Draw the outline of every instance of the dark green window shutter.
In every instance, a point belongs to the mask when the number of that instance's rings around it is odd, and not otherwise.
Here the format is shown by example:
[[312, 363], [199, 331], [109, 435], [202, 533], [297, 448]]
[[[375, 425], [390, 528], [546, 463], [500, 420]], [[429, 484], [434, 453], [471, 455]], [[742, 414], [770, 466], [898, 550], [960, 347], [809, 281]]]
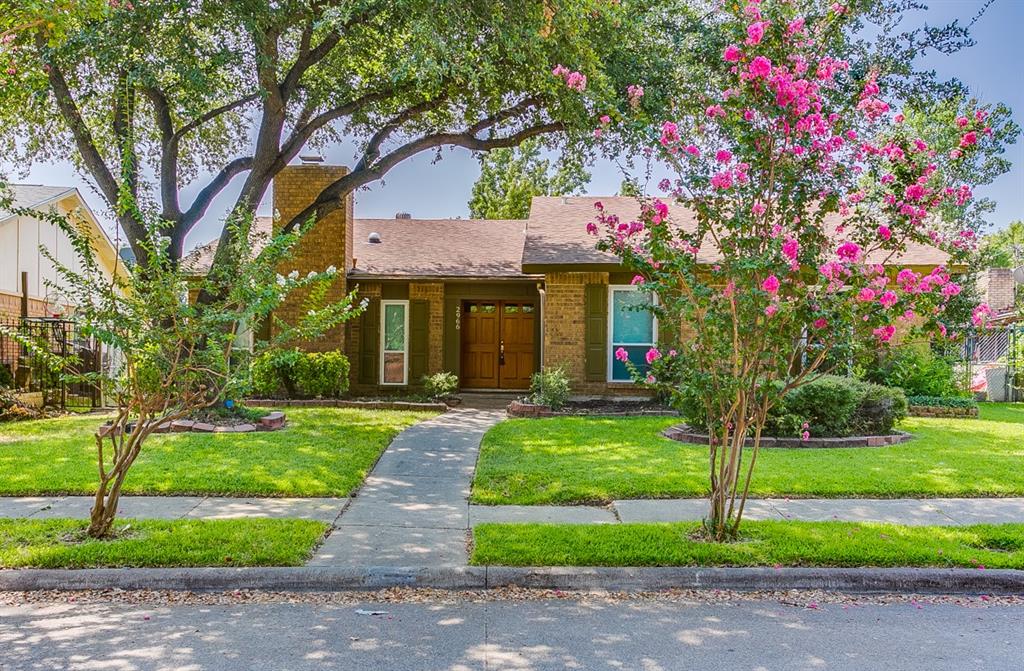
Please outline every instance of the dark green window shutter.
[[587, 284], [585, 288], [585, 361], [586, 380], [591, 381], [605, 381], [607, 377], [607, 285], [601, 284]]
[[428, 339], [429, 305], [428, 300], [411, 300], [410, 305], [409, 325], [410, 333], [409, 350], [410, 354], [409, 371], [409, 384], [419, 384], [423, 376], [427, 374], [429, 344]]
[[374, 385], [378, 383], [380, 378], [378, 358], [380, 345], [380, 301], [376, 299], [370, 299], [366, 308], [360, 316], [359, 374], [358, 379], [361, 384]]

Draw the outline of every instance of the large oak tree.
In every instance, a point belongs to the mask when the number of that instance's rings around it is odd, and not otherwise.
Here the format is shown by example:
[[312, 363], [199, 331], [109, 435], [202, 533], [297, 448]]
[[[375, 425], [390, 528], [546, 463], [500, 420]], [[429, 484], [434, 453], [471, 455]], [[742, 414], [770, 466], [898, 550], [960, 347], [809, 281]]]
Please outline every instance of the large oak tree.
[[[23, 165], [35, 160], [74, 158], [112, 208], [136, 255], [144, 257], [145, 222], [155, 215], [165, 223], [172, 262], [182, 258], [186, 237], [233, 179], [243, 184], [230, 212], [251, 214], [265, 196], [276, 174], [305, 150], [347, 138], [356, 142], [359, 152], [350, 173], [323, 189], [307, 209], [281, 225], [286, 232], [341, 207], [347, 194], [384, 176], [393, 167], [415, 154], [459, 146], [475, 152], [510, 147], [537, 136], [552, 144], [583, 142], [591, 136], [598, 115], [626, 105], [626, 87], [641, 77], [649, 84], [644, 104], [656, 111], [669, 96], [681, 51], [651, 26], [673, 16], [659, 0], [289, 0], [77, 0], [13, 3], [0, 0], [7, 25], [0, 24], [0, 128], [0, 148]], [[582, 96], [551, 71], [559, 63], [587, 75], [587, 87]], [[235, 228], [223, 226], [222, 243]]]

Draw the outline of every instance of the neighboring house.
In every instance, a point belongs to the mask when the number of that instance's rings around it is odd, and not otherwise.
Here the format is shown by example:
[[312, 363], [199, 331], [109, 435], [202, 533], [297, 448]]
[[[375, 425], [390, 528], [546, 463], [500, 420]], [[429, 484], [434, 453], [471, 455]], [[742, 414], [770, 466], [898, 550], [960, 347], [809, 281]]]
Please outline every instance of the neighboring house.
[[[66, 315], [72, 307], [59, 285], [61, 280], [53, 263], [39, 248], [44, 248], [61, 264], [75, 270], [80, 269], [80, 262], [66, 233], [52, 223], [33, 216], [18, 216], [11, 212], [0, 210], [0, 320], [24, 317], [50, 317]], [[68, 220], [84, 226], [94, 241], [96, 256], [101, 268], [112, 277], [119, 259], [117, 251], [77, 189], [69, 187], [15, 184], [10, 187], [14, 208], [24, 208], [44, 212], [55, 211], [67, 216]]]
[[[463, 389], [516, 390], [528, 388], [531, 374], [544, 366], [562, 366], [568, 373], [575, 393], [590, 395], [633, 395], [637, 391], [623, 365], [612, 356], [617, 347], [625, 347], [637, 362], [658, 338], [658, 326], [649, 312], [628, 309], [649, 298], [630, 284], [633, 274], [625, 270], [614, 255], [598, 251], [585, 225], [595, 219], [595, 202], [601, 200], [607, 212], [628, 220], [640, 213], [636, 199], [625, 197], [535, 197], [526, 220], [413, 219], [404, 214], [394, 219], [353, 219], [351, 196], [345, 207], [319, 222], [301, 241], [293, 265], [302, 274], [334, 265], [347, 271], [338, 295], [354, 288], [369, 301], [364, 314], [305, 347], [318, 350], [341, 349], [350, 357], [353, 393], [379, 393], [419, 384], [425, 374], [449, 370], [458, 375]], [[347, 172], [345, 167], [304, 164], [286, 167], [274, 184], [274, 208], [279, 220], [287, 220], [311, 202], [321, 188]], [[911, 245], [897, 263], [925, 271], [948, 261], [948, 255], [930, 246]], [[217, 244], [213, 242], [194, 250], [184, 262], [191, 273], [206, 273]], [[281, 311], [286, 319], [301, 310], [301, 301], [289, 301]], [[258, 229], [272, 229], [273, 221], [266, 217], [257, 222]]]

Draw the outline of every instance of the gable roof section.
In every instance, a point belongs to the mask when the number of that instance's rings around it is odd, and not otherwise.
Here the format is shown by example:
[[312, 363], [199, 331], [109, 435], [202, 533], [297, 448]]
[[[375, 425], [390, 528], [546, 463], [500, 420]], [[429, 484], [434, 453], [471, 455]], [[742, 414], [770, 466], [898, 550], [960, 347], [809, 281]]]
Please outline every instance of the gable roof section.
[[[353, 252], [355, 263], [349, 274], [354, 277], [401, 278], [481, 278], [500, 279], [523, 278], [522, 259], [527, 220], [431, 219], [355, 219]], [[370, 243], [367, 239], [371, 233], [378, 233], [382, 242]]]
[[[37, 209], [52, 202], [56, 201], [67, 195], [77, 194], [77, 189], [70, 187], [18, 184], [8, 185], [9, 192], [13, 199], [12, 207], [17, 209], [32, 208]], [[0, 222], [15, 215], [11, 211], [0, 209]]]
[[[586, 231], [586, 224], [597, 220], [596, 202], [601, 202], [607, 215], [616, 215], [624, 222], [639, 218], [640, 204], [635, 198], [619, 196], [608, 197], [572, 196], [568, 197], [533, 197], [528, 223], [522, 264], [524, 272], [536, 273], [554, 270], [614, 270], [620, 267], [619, 260], [615, 255], [596, 249], [597, 238]], [[933, 246], [910, 241], [905, 251], [889, 260], [888, 265], [934, 266], [948, 264], [950, 260], [949, 254]], [[673, 207], [671, 213], [673, 224], [692, 231], [696, 229], [696, 221], [691, 211]], [[720, 257], [717, 253], [709, 251], [698, 254], [698, 261], [711, 264]], [[843, 221], [837, 213], [826, 217], [826, 225], [834, 229]], [[883, 261], [885, 254], [878, 253], [868, 261], [879, 263]]]

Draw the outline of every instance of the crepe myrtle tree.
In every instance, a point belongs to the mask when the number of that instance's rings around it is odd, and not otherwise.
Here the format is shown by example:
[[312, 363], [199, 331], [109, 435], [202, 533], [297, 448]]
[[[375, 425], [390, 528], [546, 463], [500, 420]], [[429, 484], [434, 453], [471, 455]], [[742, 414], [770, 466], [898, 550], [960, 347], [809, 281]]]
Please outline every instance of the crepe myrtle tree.
[[[146, 256], [147, 221], [166, 221], [167, 259], [174, 265], [185, 255], [186, 238], [215, 202], [237, 215], [256, 211], [278, 173], [304, 151], [348, 139], [357, 147], [351, 171], [320, 190], [308, 207], [280, 225], [288, 233], [343, 206], [347, 194], [383, 178], [393, 167], [413, 156], [458, 147], [475, 152], [514, 147], [533, 137], [552, 145], [581, 145], [591, 138], [592, 108], [624, 106], [626, 86], [642, 75], [650, 83], [649, 107], [674, 83], [670, 76], [685, 53], [673, 47], [676, 30], [658, 34], [649, 27], [670, 20], [665, 7], [680, 5], [679, 0], [575, 0], [569, 3], [544, 0], [295, 0], [240, 2], [202, 0], [0, 0], [0, 154], [22, 168], [37, 160], [71, 156], [112, 209], [138, 259]], [[558, 62], [586, 74], [586, 84], [577, 91], [560, 85], [545, 74]], [[231, 263], [226, 257], [235, 228], [224, 225], [214, 265]], [[122, 186], [143, 206], [144, 216], [117, 206]]]
[[[74, 356], [62, 359], [18, 332], [9, 333], [69, 379], [89, 382], [100, 387], [106, 398], [112, 398], [116, 414], [95, 435], [98, 482], [87, 534], [99, 538], [111, 535], [125, 478], [151, 435], [159, 428], [194, 412], [244, 393], [248, 377], [244, 358], [234, 355], [240, 327], [254, 326], [270, 316], [275, 322], [273, 339], [258, 345], [265, 349], [312, 338], [362, 312], [353, 292], [336, 301], [328, 301], [329, 289], [339, 279], [333, 266], [301, 276], [295, 270], [284, 276], [277, 271], [287, 266], [301, 230], [257, 240], [251, 229], [252, 217], [241, 217], [227, 223], [235, 232], [231, 239], [233, 264], [216, 267], [204, 278], [191, 277], [168, 261], [170, 241], [159, 226], [148, 226], [142, 242], [147, 252], [142, 263], [128, 267], [120, 265], [111, 277], [96, 260], [95, 244], [77, 216], [15, 208], [0, 189], [0, 208], [52, 222], [67, 234], [75, 250], [76, 264], [64, 264], [45, 248], [40, 249], [56, 269], [57, 281], [50, 282], [74, 307], [74, 319], [83, 336], [101, 342], [112, 364], [97, 372], [80, 373]], [[295, 322], [287, 323], [271, 314], [295, 290], [302, 291], [304, 312]], [[201, 290], [219, 298], [206, 304], [188, 298]]]
[[[913, 133], [882, 95], [882, 71], [851, 72], [847, 61], [830, 56], [858, 7], [807, 2], [752, 2], [727, 4], [718, 16], [729, 43], [714, 61], [717, 69], [698, 114], [673, 116], [654, 126], [651, 151], [678, 173], [678, 178], [661, 182], [664, 198], [641, 200], [640, 217], [626, 222], [598, 205], [596, 220], [588, 225], [602, 249], [612, 251], [635, 273], [634, 284], [658, 297], [649, 307], [659, 318], [661, 347], [652, 348], [637, 366], [621, 348], [614, 356], [627, 363], [638, 380], [681, 401], [702, 406], [709, 435], [710, 510], [704, 525], [709, 539], [736, 538], [769, 411], [789, 392], [825, 372], [860, 344], [884, 348], [900, 330], [944, 338], [943, 308], [962, 290], [944, 266], [924, 274], [898, 265], [908, 243], [922, 243], [947, 249], [956, 263], [964, 262], [975, 243], [972, 229], [950, 235], [935, 214], [969, 206], [971, 186], [947, 179], [959, 162], [969, 160], [989, 134], [984, 106], [953, 119], [952, 144], [929, 145]], [[983, 322], [988, 308], [979, 305], [973, 318]]]

